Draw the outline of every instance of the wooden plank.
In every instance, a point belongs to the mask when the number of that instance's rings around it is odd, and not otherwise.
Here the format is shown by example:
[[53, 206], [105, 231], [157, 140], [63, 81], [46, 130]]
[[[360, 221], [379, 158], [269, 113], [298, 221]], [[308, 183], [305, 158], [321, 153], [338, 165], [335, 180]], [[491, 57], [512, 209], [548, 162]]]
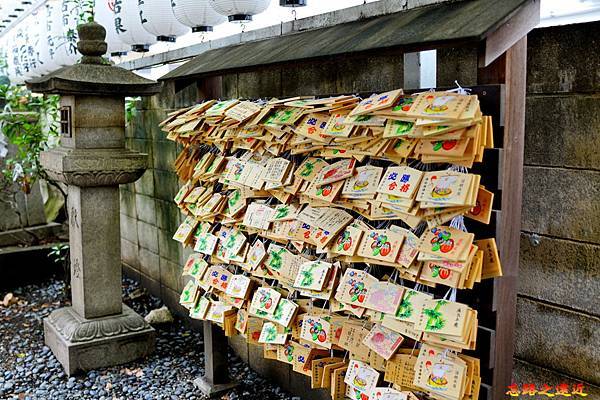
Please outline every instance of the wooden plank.
[[230, 381], [228, 370], [228, 362], [227, 358], [228, 348], [227, 339], [221, 328], [213, 324], [209, 321], [204, 321], [203, 332], [205, 359], [205, 373], [203, 377], [206, 382], [213, 385], [219, 385], [228, 384]]
[[485, 40], [485, 52], [482, 53], [482, 59], [479, 60], [482, 67], [487, 67], [525, 36], [540, 23], [540, 4], [541, 0], [529, 0], [531, 1], [518, 10], [515, 15], [506, 22], [499, 28], [491, 33]]
[[498, 245], [503, 267], [503, 278], [496, 279], [494, 290], [494, 309], [497, 315], [493, 399], [505, 399], [506, 386], [510, 385], [513, 365], [514, 333], [516, 310], [516, 298], [519, 255], [522, 199], [524, 150], [526, 84], [527, 38], [525, 36], [506, 52], [506, 102], [504, 122], [505, 127], [503, 149], [502, 200], [502, 211], [499, 223]]

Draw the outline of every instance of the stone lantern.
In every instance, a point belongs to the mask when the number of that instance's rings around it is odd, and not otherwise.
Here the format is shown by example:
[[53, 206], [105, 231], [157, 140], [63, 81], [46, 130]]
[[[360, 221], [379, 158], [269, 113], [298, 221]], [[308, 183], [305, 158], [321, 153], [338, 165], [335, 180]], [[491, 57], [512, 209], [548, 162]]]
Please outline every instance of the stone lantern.
[[125, 96], [151, 96], [159, 91], [160, 85], [155, 82], [142, 78], [127, 70], [110, 65], [103, 57], [107, 49], [105, 28], [93, 21], [78, 28], [80, 40], [77, 47], [83, 56], [79, 64], [67, 67], [27, 83], [32, 92], [60, 95], [60, 109], [61, 147], [41, 153], [41, 162], [50, 177], [68, 185], [68, 208], [70, 235], [72, 306], [57, 310], [44, 320], [45, 341], [70, 375], [82, 371], [125, 363], [149, 354], [154, 350], [155, 332], [138, 314], [122, 303], [122, 277], [119, 212], [119, 185], [131, 183], [139, 179], [147, 167], [147, 155], [125, 149]]

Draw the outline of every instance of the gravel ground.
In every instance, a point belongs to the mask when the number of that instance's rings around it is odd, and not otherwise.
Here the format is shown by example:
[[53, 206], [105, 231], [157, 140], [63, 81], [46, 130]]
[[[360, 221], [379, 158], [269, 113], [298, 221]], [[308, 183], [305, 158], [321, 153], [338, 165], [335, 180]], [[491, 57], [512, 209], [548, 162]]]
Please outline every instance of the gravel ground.
[[[171, 324], [157, 327], [157, 341], [156, 352], [148, 358], [123, 366], [92, 371], [84, 375], [69, 378], [51, 352], [44, 344], [42, 320], [52, 311], [69, 303], [64, 288], [64, 282], [54, 280], [41, 285], [32, 285], [11, 290], [21, 301], [7, 309], [0, 306], [0, 399], [187, 399], [203, 399], [191, 382], [203, 373], [204, 360], [201, 333], [188, 330], [180, 319]], [[230, 357], [231, 375], [240, 383], [239, 387], [223, 396], [222, 400], [251, 399], [295, 399], [278, 387], [272, 385], [252, 371], [238, 359]], [[160, 300], [145, 294], [134, 281], [124, 280], [124, 302], [143, 316], [151, 310], [163, 306]], [[129, 297], [133, 293], [134, 300]]]

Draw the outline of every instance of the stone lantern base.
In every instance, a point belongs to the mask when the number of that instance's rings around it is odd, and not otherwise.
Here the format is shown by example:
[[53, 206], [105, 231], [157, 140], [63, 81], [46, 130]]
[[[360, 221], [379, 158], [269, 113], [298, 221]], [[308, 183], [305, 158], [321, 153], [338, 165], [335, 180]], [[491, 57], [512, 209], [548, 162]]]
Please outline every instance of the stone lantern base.
[[127, 363], [150, 354], [154, 351], [155, 339], [155, 330], [146, 323], [144, 319], [124, 304], [121, 314], [92, 319], [84, 319], [70, 307], [62, 308], [51, 313], [44, 321], [44, 331], [45, 343], [50, 348], [64, 368], [67, 374], [71, 375], [84, 371]]

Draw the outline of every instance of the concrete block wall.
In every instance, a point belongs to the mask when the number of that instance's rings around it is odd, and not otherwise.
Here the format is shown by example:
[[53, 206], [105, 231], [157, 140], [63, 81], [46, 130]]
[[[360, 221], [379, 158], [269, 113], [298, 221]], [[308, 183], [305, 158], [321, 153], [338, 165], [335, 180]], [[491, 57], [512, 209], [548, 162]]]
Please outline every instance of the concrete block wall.
[[529, 35], [524, 188], [515, 360], [515, 379], [520, 382], [555, 383], [559, 381], [570, 383], [575, 379], [584, 383], [591, 398], [600, 397], [600, 314], [597, 307], [600, 290], [600, 57], [599, 22], [536, 30]]
[[[549, 384], [583, 382], [591, 396], [600, 396], [600, 316], [596, 308], [600, 286], [600, 155], [600, 59], [598, 42], [600, 22], [535, 30], [529, 36], [524, 192], [517, 319], [514, 380], [519, 383]], [[128, 131], [128, 146], [150, 154], [150, 169], [139, 182], [121, 188], [121, 215], [123, 258], [128, 273], [141, 280], [150, 291], [162, 297], [173, 310], [183, 311], [177, 303], [182, 284], [180, 273], [188, 253], [170, 239], [182, 219], [172, 201], [179, 185], [171, 165], [179, 150], [175, 144], [165, 140], [157, 125], [170, 110], [193, 104], [204, 97], [205, 87], [216, 84], [222, 98], [242, 97], [246, 98], [383, 91], [403, 86], [403, 54], [387, 50], [380, 54], [345, 56], [284, 67], [274, 66], [223, 75], [212, 79], [165, 84], [162, 94], [144, 102]], [[464, 86], [477, 84], [476, 49], [444, 49], [438, 51], [438, 86], [453, 86], [456, 79]], [[236, 352], [256, 369], [278, 378], [284, 387], [303, 396], [306, 386], [301, 377], [282, 366], [258, 357], [259, 349], [238, 340], [231, 340]], [[315, 392], [307, 398], [327, 398], [326, 393]]]

